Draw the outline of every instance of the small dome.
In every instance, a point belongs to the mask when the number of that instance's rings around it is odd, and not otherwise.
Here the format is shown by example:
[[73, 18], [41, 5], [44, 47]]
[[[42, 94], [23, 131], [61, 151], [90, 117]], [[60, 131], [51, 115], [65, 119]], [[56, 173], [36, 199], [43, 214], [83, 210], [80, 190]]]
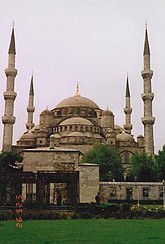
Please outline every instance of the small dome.
[[47, 109], [46, 109], [42, 111], [40, 115], [49, 115], [53, 116], [53, 112]]
[[99, 109], [99, 108], [96, 103], [89, 99], [85, 97], [83, 97], [79, 95], [76, 95], [72, 97], [69, 97], [60, 102], [56, 107], [57, 110], [57, 108], [72, 107], [86, 107], [95, 109]]
[[132, 135], [131, 135], [127, 133], [123, 132], [121, 133], [116, 136], [116, 140], [122, 142], [134, 142], [134, 139]]
[[79, 132], [73, 132], [69, 134], [68, 133], [68, 137], [84, 137], [83, 133]]
[[83, 118], [78, 117], [75, 117], [67, 119], [60, 123], [60, 127], [62, 124], [62, 126], [65, 125], [86, 125], [91, 126], [94, 124], [90, 123], [92, 122], [88, 120]]
[[107, 110], [105, 110], [102, 112], [102, 116], [114, 116], [112, 112], [112, 110], [111, 112], [108, 108]]

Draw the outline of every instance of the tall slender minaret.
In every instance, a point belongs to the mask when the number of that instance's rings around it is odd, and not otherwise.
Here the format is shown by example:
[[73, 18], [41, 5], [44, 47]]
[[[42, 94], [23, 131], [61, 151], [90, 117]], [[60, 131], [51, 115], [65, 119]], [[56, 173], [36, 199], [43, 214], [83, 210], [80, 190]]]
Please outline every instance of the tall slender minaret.
[[14, 26], [12, 30], [12, 31], [10, 44], [8, 54], [8, 68], [4, 70], [7, 78], [6, 93], [5, 91], [3, 95], [5, 100], [5, 110], [4, 115], [2, 118], [2, 123], [4, 124], [3, 139], [3, 143], [2, 150], [5, 151], [11, 151], [12, 149], [13, 129], [13, 125], [15, 122], [15, 117], [13, 116], [14, 112], [14, 101], [16, 97], [17, 94], [14, 92], [15, 78], [17, 74], [17, 70], [15, 68], [15, 56], [16, 52], [15, 45]]
[[28, 131], [32, 128], [33, 128], [35, 124], [33, 122], [33, 115], [35, 110], [34, 103], [34, 93], [33, 80], [33, 76], [32, 74], [31, 80], [29, 94], [29, 98], [27, 110], [28, 114], [28, 117], [26, 125], [27, 131]]
[[126, 88], [125, 103], [126, 107], [124, 108], [125, 118], [125, 124], [124, 126], [125, 132], [131, 134], [132, 127], [131, 122], [131, 117], [132, 109], [130, 103], [130, 92], [129, 88], [128, 75], [127, 76]]
[[155, 119], [152, 115], [152, 103], [154, 96], [154, 95], [152, 92], [151, 83], [151, 79], [153, 75], [153, 71], [150, 68], [150, 49], [149, 45], [147, 28], [146, 26], [145, 34], [144, 53], [143, 52], [144, 60], [144, 69], [141, 73], [142, 76], [144, 81], [144, 92], [142, 95], [142, 99], [144, 103], [144, 117], [142, 118], [142, 122], [144, 126], [144, 134], [145, 148], [145, 152], [150, 155], [153, 155], [154, 153], [154, 147], [153, 128], [153, 124], [155, 123]]

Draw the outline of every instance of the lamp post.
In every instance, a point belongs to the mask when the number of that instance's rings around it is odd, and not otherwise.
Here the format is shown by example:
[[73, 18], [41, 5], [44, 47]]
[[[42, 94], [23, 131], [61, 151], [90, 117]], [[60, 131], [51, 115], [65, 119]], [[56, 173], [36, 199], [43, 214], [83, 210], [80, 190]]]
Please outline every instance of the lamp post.
[[164, 180], [162, 181], [163, 187], [163, 207], [165, 211], [165, 181]]

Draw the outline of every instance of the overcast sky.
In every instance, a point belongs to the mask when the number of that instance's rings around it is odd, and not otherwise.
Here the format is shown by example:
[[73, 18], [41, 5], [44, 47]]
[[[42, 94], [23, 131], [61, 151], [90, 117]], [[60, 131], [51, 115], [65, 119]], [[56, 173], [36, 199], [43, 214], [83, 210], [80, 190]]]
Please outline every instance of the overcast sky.
[[[164, 130], [165, 122], [165, 13], [165, 0], [120, 0], [0, 0], [0, 102], [0, 113], [2, 117], [4, 113], [4, 104], [3, 93], [6, 89], [6, 78], [3, 70], [7, 68], [8, 56], [8, 50], [13, 20], [15, 24], [16, 52], [16, 67], [18, 71], [15, 83], [15, 89], [17, 96], [15, 103], [14, 115], [16, 116], [16, 122], [14, 126], [14, 134], [13, 143], [15, 144], [19, 137], [26, 131], [25, 124], [27, 121], [27, 114], [26, 110], [28, 99], [29, 88], [32, 70], [34, 74], [35, 104], [35, 109], [34, 121], [37, 125], [39, 121], [39, 114], [47, 107], [52, 110], [60, 101], [75, 94], [76, 87], [76, 83], [79, 82], [80, 88], [80, 94], [93, 100], [100, 108], [104, 109], [108, 106], [115, 116], [115, 123], [121, 126], [125, 123], [125, 118], [123, 110], [125, 103], [125, 87], [127, 72], [129, 77], [131, 95], [132, 117], [133, 128], [132, 133], [136, 139], [139, 134], [143, 134], [143, 126], [141, 122], [141, 117], [143, 117], [143, 105], [141, 97], [143, 90], [143, 80], [141, 76], [141, 72], [143, 68], [143, 52], [145, 23], [147, 20], [151, 55], [151, 67], [154, 72], [152, 80], [152, 88], [155, 95], [153, 103], [153, 114], [156, 118], [156, 122], [154, 126], [155, 147], [157, 152], [165, 143], [165, 134]], [[1, 122], [0, 139], [0, 145], [2, 140], [2, 134], [3, 126]]]

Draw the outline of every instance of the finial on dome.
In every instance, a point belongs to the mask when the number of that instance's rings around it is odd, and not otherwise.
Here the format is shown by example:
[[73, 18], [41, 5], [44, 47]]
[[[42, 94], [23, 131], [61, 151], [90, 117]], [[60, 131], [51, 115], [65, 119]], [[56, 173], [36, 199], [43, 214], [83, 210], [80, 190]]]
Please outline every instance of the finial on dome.
[[79, 83], [77, 81], [76, 91], [75, 96], [80, 96], [79, 89]]

